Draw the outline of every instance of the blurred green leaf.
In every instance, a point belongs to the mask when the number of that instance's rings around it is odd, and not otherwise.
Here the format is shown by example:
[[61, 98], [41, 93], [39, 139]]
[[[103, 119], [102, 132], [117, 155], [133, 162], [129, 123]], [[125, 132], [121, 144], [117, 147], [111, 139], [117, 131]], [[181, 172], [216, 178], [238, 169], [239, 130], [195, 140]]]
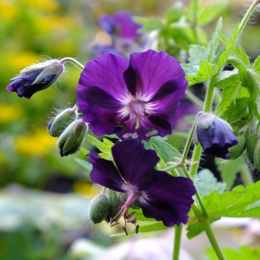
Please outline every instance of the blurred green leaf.
[[207, 24], [214, 20], [224, 9], [228, 6], [229, 2], [225, 0], [220, 1], [214, 2], [213, 3], [206, 5], [202, 8], [199, 10], [201, 10], [198, 14], [198, 18], [197, 20], [199, 25], [202, 26]]
[[221, 182], [218, 182], [214, 175], [210, 170], [206, 169], [204, 169], [198, 173], [195, 179], [196, 179], [195, 185], [201, 196], [202, 195], [208, 195], [213, 191], [215, 190], [219, 192], [220, 194], [224, 192], [226, 187], [226, 184]]
[[146, 18], [140, 17], [134, 17], [134, 21], [142, 25], [143, 26], [140, 30], [140, 32], [146, 34], [144, 33], [149, 33], [155, 30], [161, 30], [163, 26], [163, 24], [162, 20], [156, 17], [150, 17]]
[[167, 24], [168, 22], [168, 24], [178, 21], [181, 17], [182, 15], [183, 3], [179, 1], [175, 3], [169, 8], [168, 8], [165, 14], [165, 19]]

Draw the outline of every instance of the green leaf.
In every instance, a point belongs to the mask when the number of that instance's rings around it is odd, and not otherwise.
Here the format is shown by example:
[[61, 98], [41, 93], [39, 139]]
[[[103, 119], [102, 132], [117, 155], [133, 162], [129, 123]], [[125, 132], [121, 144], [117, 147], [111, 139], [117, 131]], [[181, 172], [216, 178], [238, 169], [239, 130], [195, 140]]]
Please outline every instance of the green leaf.
[[85, 160], [79, 158], [75, 158], [75, 161], [85, 168], [89, 173], [92, 169], [92, 164], [89, 162]]
[[197, 21], [200, 26], [201, 24], [201, 26], [209, 23], [217, 17], [228, 5], [228, 1], [224, 0], [220, 1], [218, 1], [214, 3], [207, 5], [199, 12]]
[[217, 73], [217, 69], [215, 64], [212, 64], [210, 63], [206, 60], [201, 60], [199, 68], [196, 74], [197, 75], [186, 76], [187, 80], [189, 81], [189, 85], [193, 85], [197, 83], [203, 82], [209, 79]]
[[181, 17], [182, 15], [183, 3], [179, 1], [175, 3], [174, 4], [174, 5], [167, 10], [165, 14], [165, 19], [167, 24], [168, 22], [168, 24], [178, 21]]
[[141, 17], [134, 17], [134, 21], [144, 26], [139, 30], [139, 31], [144, 34], [149, 33], [155, 30], [161, 30], [163, 28], [163, 24], [162, 20], [156, 17], [149, 17], [145, 18]]
[[216, 28], [212, 36], [212, 38], [208, 45], [207, 50], [207, 61], [211, 62], [212, 63], [216, 56], [216, 51], [218, 47], [219, 43], [218, 33], [216, 32], [221, 32], [222, 28], [222, 17], [220, 17], [216, 26]]
[[206, 59], [206, 51], [205, 47], [200, 45], [195, 45], [193, 44], [189, 46], [189, 63], [193, 65], [199, 65], [202, 59]]
[[[163, 140], [161, 137], [152, 137], [149, 142], [148, 145], [149, 145], [155, 150], [157, 154], [160, 158], [161, 159], [158, 165], [158, 168], [161, 169], [165, 168], [169, 166], [168, 162], [175, 162], [179, 160], [175, 158], [181, 158], [181, 153], [170, 144], [164, 141]], [[175, 175], [175, 171], [173, 169], [172, 171], [168, 171], [170, 172]]]
[[[225, 51], [220, 55], [219, 60], [217, 65], [217, 69], [219, 72], [221, 68], [225, 65], [227, 60], [229, 57], [231, 53], [235, 43], [238, 37], [239, 33], [239, 24], [237, 24], [230, 38], [226, 44]], [[220, 40], [224, 38], [222, 37], [221, 37]]]
[[247, 110], [250, 99], [248, 98], [237, 98], [230, 104], [222, 115], [222, 118], [229, 122], [231, 124], [237, 123], [241, 119], [246, 116], [248, 111]]
[[[248, 208], [252, 204], [260, 200], [260, 180], [258, 182], [251, 184], [246, 187], [241, 185], [237, 186], [231, 191], [227, 191], [220, 195], [217, 191], [213, 191], [210, 195], [202, 197], [204, 205], [208, 214], [209, 218], [219, 218], [224, 216], [229, 217], [260, 217], [260, 207], [256, 207], [252, 209]], [[253, 211], [254, 215], [251, 215]]]
[[[228, 86], [223, 89], [221, 102], [218, 104], [215, 110], [215, 114], [220, 117], [221, 117], [223, 113], [227, 110], [228, 110], [229, 105], [230, 107], [233, 101], [234, 102], [235, 99], [244, 98], [249, 98], [250, 96], [248, 90], [240, 85], [234, 84], [235, 85]], [[235, 81], [234, 82], [235, 84]]]
[[252, 66], [252, 68], [256, 73], [260, 75], [260, 56], [258, 56], [255, 60]]
[[[231, 260], [246, 260], [244, 259], [253, 260], [259, 260], [260, 258], [260, 248], [258, 247], [241, 246], [240, 248], [236, 249], [230, 248], [226, 248], [222, 249], [222, 251], [226, 259]], [[218, 260], [218, 258], [212, 248], [209, 248], [205, 250], [208, 257], [207, 259], [210, 260]]]
[[226, 71], [221, 71], [217, 76], [215, 80], [215, 82], [214, 86], [217, 88], [223, 89], [227, 87], [234, 86], [235, 86], [236, 89], [237, 87], [240, 82], [240, 78], [237, 69], [235, 69], [231, 71], [225, 70]]
[[197, 174], [196, 179], [195, 185], [200, 195], [208, 195], [213, 191], [215, 190], [219, 192], [220, 194], [224, 192], [226, 187], [226, 184], [224, 183], [218, 182], [214, 175], [210, 170], [206, 169], [204, 169]]
[[[197, 223], [189, 224], [187, 228], [187, 236], [190, 240], [191, 239], [195, 237], [204, 231], [204, 225], [203, 227], [202, 223], [198, 222]], [[209, 222], [212, 223], [220, 219], [218, 218], [209, 218]]]
[[102, 142], [93, 136], [89, 135], [88, 134], [87, 139], [92, 145], [93, 145], [98, 148], [101, 152], [99, 155], [103, 158], [109, 160], [113, 159], [112, 158], [111, 150], [114, 144], [114, 143], [109, 140], [105, 138], [103, 138], [103, 142]]
[[219, 158], [215, 159], [215, 161], [217, 165], [218, 171], [221, 172], [221, 176], [222, 180], [226, 183], [228, 189], [230, 189], [233, 185], [238, 173], [245, 163], [245, 159], [241, 157], [238, 158], [234, 160], [224, 160]]

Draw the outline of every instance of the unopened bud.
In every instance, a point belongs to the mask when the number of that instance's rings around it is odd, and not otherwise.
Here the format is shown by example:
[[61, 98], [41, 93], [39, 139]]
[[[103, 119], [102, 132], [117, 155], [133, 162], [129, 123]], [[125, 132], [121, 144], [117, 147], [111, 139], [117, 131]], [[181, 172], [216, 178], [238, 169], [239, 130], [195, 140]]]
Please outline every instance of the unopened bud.
[[105, 218], [107, 215], [109, 206], [109, 202], [107, 196], [104, 194], [98, 194], [92, 201], [90, 205], [88, 215], [89, 213], [89, 219], [95, 224], [101, 223]]
[[73, 108], [68, 108], [64, 110], [51, 120], [48, 124], [48, 130], [51, 136], [56, 137], [60, 136], [62, 133], [70, 123], [77, 119], [78, 113], [77, 114], [77, 109]]
[[120, 205], [124, 203], [118, 199], [118, 195], [117, 192], [110, 190], [109, 189], [108, 194], [109, 208], [107, 213], [106, 220], [108, 222], [110, 222], [110, 219], [116, 216], [120, 209]]
[[246, 145], [246, 140], [244, 136], [242, 135], [238, 136], [237, 135], [238, 142], [239, 143], [234, 146], [230, 148], [229, 149], [229, 159], [235, 159], [239, 157], [241, 155], [245, 149]]
[[246, 149], [247, 153], [247, 158], [249, 163], [253, 166], [254, 166], [254, 155], [255, 147], [258, 141], [259, 137], [257, 133], [252, 133], [254, 134], [250, 134], [250, 135], [247, 139]]
[[258, 140], [255, 147], [254, 152], [254, 165], [256, 169], [260, 171], [260, 140]]
[[87, 124], [85, 123], [80, 119], [71, 123], [58, 138], [57, 144], [60, 149], [60, 155], [62, 156], [66, 156], [70, 154], [72, 154], [78, 151], [82, 143], [87, 132], [88, 128]]
[[29, 99], [33, 94], [37, 92], [45, 89], [54, 84], [61, 75], [64, 70], [64, 66], [59, 60], [53, 59], [41, 63], [30, 66], [22, 70], [17, 77], [11, 79], [12, 83], [8, 85], [6, 89], [11, 92], [16, 92], [19, 97], [24, 97]]

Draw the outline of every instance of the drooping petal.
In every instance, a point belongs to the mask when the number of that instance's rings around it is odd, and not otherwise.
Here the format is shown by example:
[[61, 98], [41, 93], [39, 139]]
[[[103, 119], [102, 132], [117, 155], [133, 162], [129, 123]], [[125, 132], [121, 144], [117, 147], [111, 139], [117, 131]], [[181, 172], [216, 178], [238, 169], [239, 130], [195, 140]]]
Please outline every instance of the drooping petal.
[[198, 140], [205, 151], [208, 154], [226, 159], [229, 158], [228, 148], [232, 147], [238, 143], [238, 141], [231, 129], [226, 122], [213, 115], [209, 113], [201, 113], [199, 117], [198, 116], [198, 121], [196, 131]]
[[91, 179], [94, 183], [99, 184], [112, 190], [120, 192], [125, 192], [122, 188], [124, 185], [123, 181], [118, 172], [116, 168], [112, 162], [101, 158], [96, 155], [96, 154], [92, 152], [92, 153], [88, 154], [89, 160], [92, 163], [93, 167], [91, 171], [90, 176]]
[[139, 204], [143, 211], [144, 216], [150, 218], [154, 218], [159, 221], [163, 221], [164, 225], [169, 227], [175, 225], [175, 224], [179, 225], [188, 221], [188, 213], [193, 203], [192, 197], [196, 192], [192, 181], [189, 179], [181, 177], [174, 177], [164, 172], [159, 171], [161, 172], [157, 172], [158, 176], [157, 182], [150, 186], [145, 192], [146, 196], [139, 199]]
[[[184, 97], [184, 93], [186, 89], [187, 83], [184, 72], [176, 59], [170, 56], [166, 53], [162, 51], [160, 52], [156, 52], [152, 50], [147, 51], [142, 53], [132, 53], [130, 56], [130, 65], [136, 73], [137, 83], [136, 92], [140, 92], [143, 96], [147, 97], [151, 100], [158, 92], [162, 86], [163, 86], [168, 82], [172, 83], [167, 85], [167, 92], [171, 93], [175, 93], [176, 96], [178, 96], [178, 101]], [[168, 93], [164, 93], [164, 95]]]
[[128, 183], [137, 187], [140, 191], [151, 182], [155, 181], [153, 171], [154, 173], [154, 168], [159, 160], [158, 156], [157, 156], [155, 151], [151, 150], [145, 150], [144, 145], [136, 140], [127, 140], [115, 144], [112, 150], [113, 157], [119, 171], [123, 177], [126, 181]]

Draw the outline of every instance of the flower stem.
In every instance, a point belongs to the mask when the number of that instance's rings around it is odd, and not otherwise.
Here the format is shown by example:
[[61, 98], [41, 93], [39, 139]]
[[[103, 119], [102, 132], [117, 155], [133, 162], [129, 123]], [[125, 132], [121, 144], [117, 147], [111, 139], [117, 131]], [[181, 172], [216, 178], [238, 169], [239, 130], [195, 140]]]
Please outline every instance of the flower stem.
[[260, 3], [260, 0], [254, 0], [250, 7], [249, 8], [241, 21], [239, 26], [239, 30], [238, 37], [240, 36], [244, 29], [249, 19], [257, 5]]
[[208, 219], [208, 218], [204, 219], [203, 218], [202, 223], [203, 225], [206, 233], [211, 244], [219, 260], [225, 260], [225, 258], [218, 244], [214, 234], [211, 228], [210, 223]]
[[174, 241], [174, 247], [173, 256], [173, 260], [177, 260], [179, 259], [180, 251], [181, 242], [182, 228], [182, 224], [181, 224], [175, 228]]
[[254, 182], [249, 170], [246, 164], [244, 164], [240, 170], [242, 179], [245, 186], [249, 185], [249, 184]]
[[84, 65], [80, 63], [80, 62], [75, 59], [71, 57], [66, 57], [60, 60], [61, 64], [62, 63], [70, 62], [73, 63], [76, 67], [82, 70], [84, 69]]

